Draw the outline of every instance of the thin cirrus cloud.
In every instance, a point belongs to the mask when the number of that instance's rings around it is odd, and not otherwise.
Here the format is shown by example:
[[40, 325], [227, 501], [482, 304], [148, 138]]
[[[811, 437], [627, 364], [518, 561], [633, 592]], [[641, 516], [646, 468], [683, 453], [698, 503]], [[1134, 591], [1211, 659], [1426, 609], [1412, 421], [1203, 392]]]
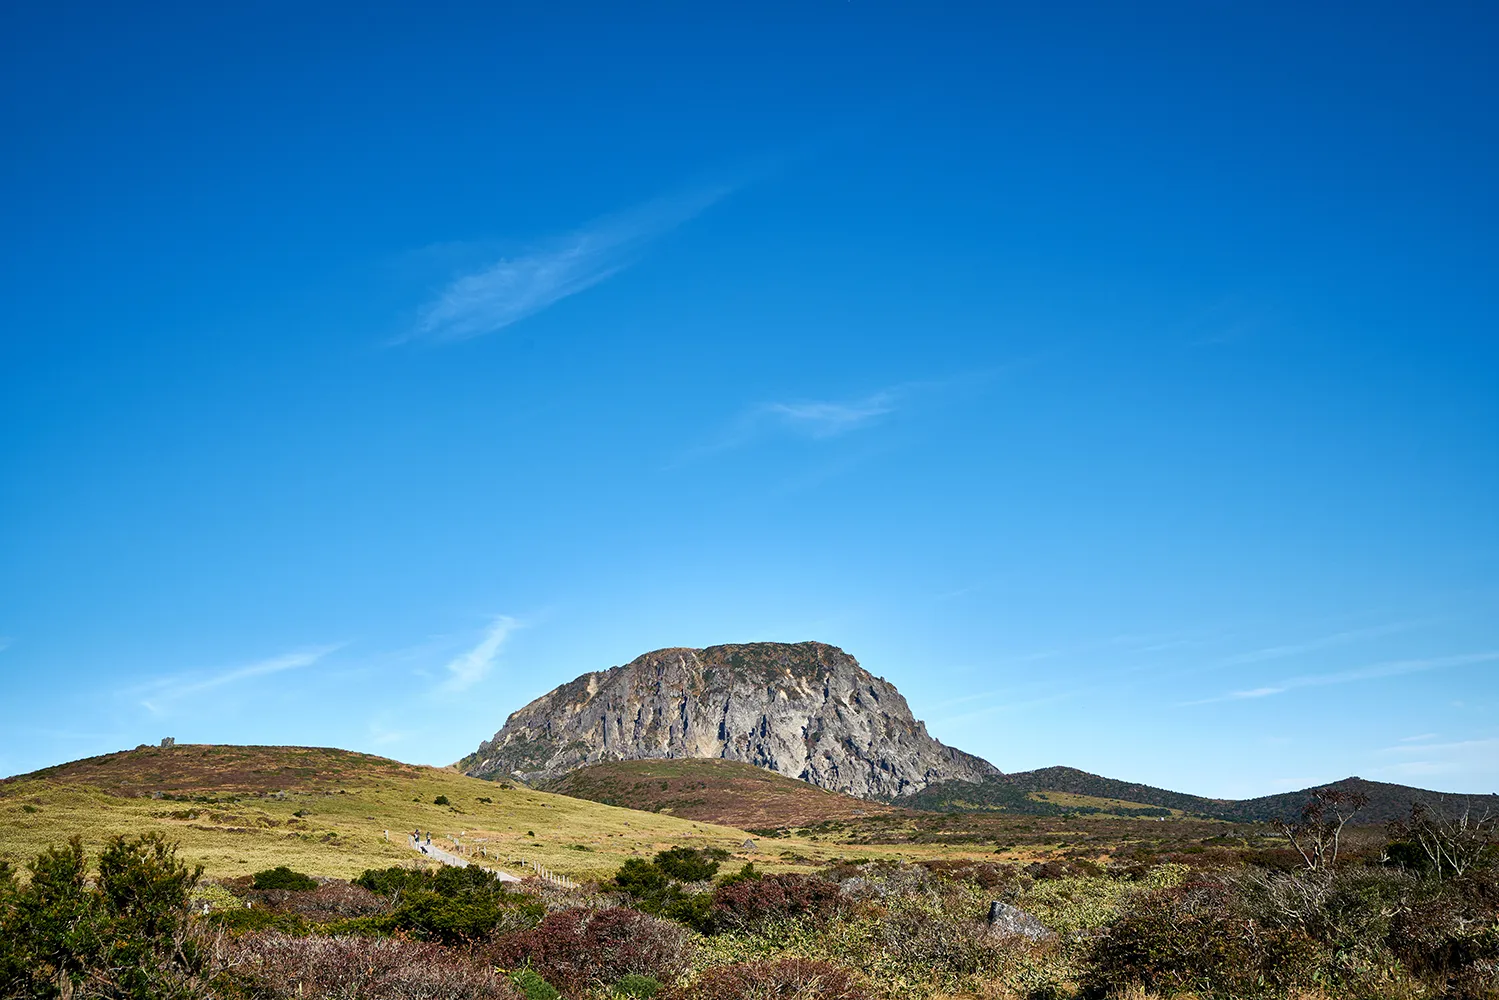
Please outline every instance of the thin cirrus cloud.
[[1307, 653], [1405, 631], [1427, 623], [1424, 622], [1398, 622], [1369, 628], [1346, 630], [1296, 643], [1285, 644], [1257, 649], [1227, 657], [1219, 662], [1219, 666], [1231, 666], [1299, 656]]
[[338, 643], [297, 650], [249, 664], [212, 673], [196, 672], [157, 680], [131, 690], [147, 710], [157, 715], [167, 714], [173, 704], [194, 695], [257, 678], [312, 666], [345, 644]]
[[841, 402], [823, 401], [765, 403], [751, 412], [749, 419], [751, 425], [772, 423], [814, 438], [829, 438], [852, 431], [894, 411], [900, 392], [895, 389], [885, 389], [859, 399]]
[[1187, 702], [1177, 703], [1179, 707], [1266, 698], [1305, 688], [1344, 684], [1442, 669], [1499, 661], [1499, 651], [1487, 651], [1452, 656], [1392, 661], [1340, 672], [1292, 677], [1272, 684]]
[[667, 469], [748, 445], [758, 440], [777, 436], [816, 440], [834, 440], [877, 425], [896, 414], [940, 401], [952, 402], [984, 391], [997, 379], [1020, 366], [1020, 362], [982, 368], [951, 377], [901, 382], [857, 396], [841, 399], [788, 399], [759, 402], [743, 410], [709, 442], [690, 449], [668, 465]]
[[704, 211], [733, 190], [727, 185], [696, 190], [682, 195], [654, 200], [637, 208], [598, 219], [575, 232], [548, 241], [516, 256], [503, 258], [454, 280], [421, 309], [414, 327], [396, 343], [416, 341], [452, 343], [495, 333], [612, 277], [636, 262], [650, 243]]
[[1414, 777], [1475, 770], [1492, 774], [1496, 772], [1494, 761], [1499, 760], [1499, 738], [1479, 738], [1438, 743], [1408, 744], [1404, 739], [1397, 745], [1384, 748], [1379, 752], [1386, 762], [1379, 767], [1382, 772], [1398, 777]]
[[502, 615], [493, 619], [480, 640], [475, 646], [451, 660], [445, 667], [448, 675], [439, 688], [443, 693], [457, 693], [468, 689], [481, 681], [491, 673], [510, 635], [523, 625], [512, 617]]
[[836, 438], [869, 426], [898, 409], [908, 392], [906, 386], [896, 386], [847, 400], [805, 400], [766, 402], [755, 405], [744, 411], [711, 442], [690, 449], [670, 464], [669, 468], [739, 448], [766, 436], [779, 435], [822, 440]]

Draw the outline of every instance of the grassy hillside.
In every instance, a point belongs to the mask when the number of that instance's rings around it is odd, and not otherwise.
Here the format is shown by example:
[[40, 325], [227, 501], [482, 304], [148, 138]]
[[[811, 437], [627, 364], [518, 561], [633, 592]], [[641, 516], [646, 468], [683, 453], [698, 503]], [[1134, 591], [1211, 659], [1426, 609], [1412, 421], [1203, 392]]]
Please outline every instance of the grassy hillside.
[[844, 820], [903, 812], [895, 808], [822, 789], [805, 782], [745, 763], [719, 759], [693, 758], [685, 759], [608, 762], [576, 770], [545, 786], [547, 790], [596, 802], [749, 829], [801, 827], [830, 820]]
[[[464, 776], [452, 769], [413, 766], [365, 754], [326, 748], [181, 745], [169, 748], [149, 747], [81, 760], [0, 781], [0, 858], [17, 864], [77, 833], [94, 852], [112, 835], [159, 830], [180, 843], [183, 858], [204, 864], [210, 877], [233, 877], [284, 864], [313, 875], [350, 877], [370, 868], [422, 861], [406, 844], [407, 831], [432, 831], [434, 844], [450, 849], [458, 841], [471, 859], [481, 847], [491, 858], [477, 862], [522, 874], [528, 861], [582, 881], [611, 875], [630, 857], [648, 856], [675, 845], [720, 847], [764, 870], [815, 868], [836, 858], [978, 858], [992, 855], [996, 833], [910, 836], [906, 817], [921, 815], [831, 793], [745, 765], [732, 765], [722, 804], [742, 793], [753, 803], [748, 815], [795, 817], [783, 824], [767, 818], [765, 826], [786, 829], [779, 838], [759, 838], [756, 851], [745, 849], [746, 830], [688, 816], [621, 808], [575, 797]], [[694, 773], [698, 782], [717, 762], [692, 761], [666, 780], [668, 798]], [[870, 838], [865, 824], [875, 824], [882, 836]]]
[[1057, 767], [996, 777], [978, 784], [952, 781], [933, 784], [905, 800], [912, 808], [941, 812], [997, 812], [1020, 815], [1055, 816], [1073, 813], [1153, 818], [1184, 815], [1207, 815], [1198, 805], [1208, 800], [1100, 777], [1069, 768]]
[[[1033, 815], [1055, 815], [1070, 811], [1087, 813], [1093, 810], [1127, 816], [1186, 815], [1241, 822], [1266, 822], [1297, 815], [1313, 788], [1244, 800], [1218, 800], [1105, 777], [1068, 767], [1054, 767], [1008, 774], [975, 785], [962, 782], [945, 782], [930, 786], [902, 803], [915, 808], [943, 812], [989, 811]], [[1481, 810], [1486, 805], [1499, 812], [1499, 796], [1456, 796], [1418, 788], [1351, 777], [1332, 783], [1332, 787], [1367, 794], [1370, 802], [1355, 820], [1359, 825], [1380, 825], [1408, 816], [1414, 802], [1457, 802], [1467, 797]], [[1097, 806], [1100, 800], [1115, 803], [1106, 807]]]
[[[521, 873], [520, 862], [530, 861], [578, 878], [613, 872], [627, 858], [682, 843], [737, 849], [747, 836], [741, 830], [662, 815], [634, 812], [563, 796], [466, 777], [451, 770], [411, 766], [375, 756], [324, 748], [179, 745], [171, 748], [146, 748], [91, 758], [0, 781], [0, 857], [16, 863], [76, 833], [94, 850], [111, 835], [161, 829], [181, 843], [183, 857], [204, 864], [213, 876], [235, 876], [282, 864], [318, 875], [350, 877], [369, 867], [408, 863], [420, 857], [406, 845], [406, 833], [418, 828], [434, 833], [434, 842], [486, 849], [505, 868]], [[433, 804], [442, 795], [448, 805]]]

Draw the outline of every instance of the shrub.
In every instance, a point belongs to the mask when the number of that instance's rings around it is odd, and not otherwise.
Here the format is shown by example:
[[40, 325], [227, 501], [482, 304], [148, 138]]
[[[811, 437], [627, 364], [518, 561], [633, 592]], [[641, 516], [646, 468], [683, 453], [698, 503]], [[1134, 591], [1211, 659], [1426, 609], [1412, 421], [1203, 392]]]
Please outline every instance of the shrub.
[[131, 838], [116, 835], [99, 855], [96, 878], [90, 884], [89, 865], [77, 836], [64, 846], [47, 849], [29, 862], [30, 883], [20, 887], [7, 865], [0, 869], [0, 995], [43, 999], [86, 989], [90, 996], [172, 998], [201, 995], [214, 969], [214, 952], [195, 932], [189, 917], [189, 899], [203, 869], [190, 869], [176, 858], [176, 847], [158, 833]]
[[668, 884], [668, 877], [656, 864], [637, 858], [632, 858], [625, 861], [613, 880], [613, 884], [619, 891], [636, 898], [644, 898], [664, 890]]
[[708, 969], [694, 983], [688, 995], [691, 1000], [820, 1000], [861, 1000], [867, 994], [859, 986], [853, 971], [828, 962], [797, 958], [779, 960], [763, 960], [731, 964]]
[[990, 890], [1012, 890], [1022, 886], [1024, 882], [1018, 869], [1013, 866], [989, 862], [957, 861], [939, 861], [927, 861], [922, 865], [933, 873], [970, 883], [981, 889]]
[[722, 929], [751, 929], [772, 918], [825, 917], [832, 913], [839, 901], [839, 889], [836, 884], [820, 877], [797, 874], [778, 874], [721, 885], [713, 891], [710, 913], [715, 927]]
[[277, 931], [290, 935], [306, 935], [314, 929], [307, 919], [297, 914], [280, 912], [262, 907], [245, 907], [214, 912], [207, 918], [210, 923], [236, 934], [267, 931]]
[[560, 1000], [561, 994], [540, 975], [530, 968], [521, 968], [512, 973], [511, 978], [512, 983], [522, 992], [527, 1000]]
[[253, 888], [257, 890], [278, 890], [301, 891], [315, 890], [318, 886], [318, 882], [309, 876], [292, 870], [285, 866], [278, 867], [258, 872], [253, 877]]
[[656, 996], [664, 990], [664, 984], [654, 977], [633, 973], [625, 976], [614, 986], [614, 991], [618, 996], [646, 1000]]
[[655, 866], [666, 876], [684, 882], [695, 882], [710, 879], [716, 874], [720, 866], [720, 860], [729, 854], [721, 849], [710, 848], [701, 850], [688, 847], [677, 846], [657, 854], [654, 860]]
[[1499, 997], [1499, 907], [1493, 897], [1499, 896], [1499, 879], [1466, 877], [1441, 884], [1441, 892], [1434, 892], [1404, 908], [1391, 919], [1386, 942], [1407, 970], [1455, 997]]
[[923, 972], [951, 983], [968, 976], [989, 972], [1002, 961], [1003, 955], [978, 921], [951, 918], [916, 908], [886, 915], [878, 924], [876, 938], [884, 955], [912, 972]]
[[443, 794], [439, 794], [434, 798], [433, 803], [434, 805], [443, 806], [451, 805], [447, 796]]
[[480, 954], [504, 968], [527, 964], [567, 994], [593, 987], [607, 987], [630, 974], [647, 975], [662, 981], [674, 981], [686, 967], [691, 947], [685, 929], [627, 908], [595, 910], [574, 907], [549, 913], [538, 926], [528, 931], [506, 934], [480, 949]]
[[300, 1000], [305, 997], [336, 997], [342, 1000], [380, 1000], [406, 998], [429, 1000], [524, 1000], [524, 994], [490, 968], [481, 965], [452, 950], [434, 944], [394, 939], [371, 939], [352, 937], [290, 937], [276, 933], [239, 938], [236, 948], [236, 975], [250, 995], [273, 1000]]
[[365, 871], [353, 884], [390, 900], [393, 907], [388, 913], [345, 922], [336, 929], [350, 933], [377, 933], [406, 932], [417, 938], [452, 944], [477, 941], [487, 937], [535, 926], [545, 911], [544, 905], [528, 896], [507, 890], [494, 874], [476, 866], [447, 867], [434, 871], [399, 867]]
[[[612, 888], [629, 896], [634, 907], [647, 914], [677, 921], [705, 933], [711, 930], [711, 896], [707, 893], [687, 893], [678, 881], [669, 877], [657, 864], [639, 859], [628, 859], [612, 881]], [[692, 867], [696, 862], [689, 858], [684, 864], [677, 864], [678, 859], [668, 859], [667, 864], [678, 871], [701, 872], [701, 867]], [[718, 861], [710, 861], [713, 870], [717, 869]], [[662, 852], [659, 858], [670, 852]], [[691, 850], [676, 848], [672, 850]]]
[[1131, 907], [1108, 927], [1106, 935], [1094, 943], [1083, 983], [1085, 997], [1101, 997], [1133, 987], [1165, 995], [1190, 992], [1236, 1000], [1283, 992], [1312, 978], [1324, 957], [1311, 939], [1301, 930], [1259, 926], [1254, 920], [1234, 919], [1224, 885], [1198, 882], [1178, 889], [1154, 891], [1136, 899]]
[[419, 939], [455, 944], [477, 941], [487, 937], [534, 926], [545, 911], [540, 903], [518, 894], [503, 893], [445, 896], [432, 892], [413, 892], [388, 915], [366, 918], [374, 928], [384, 931], [404, 931]]

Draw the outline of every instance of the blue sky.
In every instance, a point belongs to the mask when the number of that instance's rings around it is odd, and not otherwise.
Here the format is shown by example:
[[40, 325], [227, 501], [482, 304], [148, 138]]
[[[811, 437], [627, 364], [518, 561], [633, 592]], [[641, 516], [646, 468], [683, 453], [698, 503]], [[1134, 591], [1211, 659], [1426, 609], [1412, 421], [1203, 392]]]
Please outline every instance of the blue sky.
[[1356, 774], [1472, 793], [1499, 788], [1499, 128], [1495, 14], [1479, 5], [947, 5], [854, 3], [514, 5], [9, 5], [0, 18], [0, 679], [0, 774], [158, 740], [336, 745], [441, 765], [469, 751], [515, 708], [564, 680], [662, 646], [812, 638], [840, 645], [901, 689], [935, 735], [1012, 771], [1058, 763], [1204, 794], [1246, 797]]

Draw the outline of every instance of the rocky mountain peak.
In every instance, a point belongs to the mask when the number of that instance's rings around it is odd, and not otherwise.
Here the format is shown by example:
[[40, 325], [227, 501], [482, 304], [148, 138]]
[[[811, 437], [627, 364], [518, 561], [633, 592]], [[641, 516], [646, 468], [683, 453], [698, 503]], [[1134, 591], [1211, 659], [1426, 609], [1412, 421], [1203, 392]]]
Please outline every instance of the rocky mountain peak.
[[456, 765], [469, 775], [488, 778], [519, 777], [526, 781], [548, 780], [585, 765], [611, 760], [707, 757], [743, 761], [826, 788], [865, 797], [898, 797], [944, 780], [978, 781], [1000, 773], [984, 760], [946, 746], [931, 737], [894, 686], [868, 672], [843, 650], [821, 642], [781, 643], [758, 642], [702, 648], [668, 648], [647, 653], [624, 665], [579, 676], [513, 713], [499, 732]]

